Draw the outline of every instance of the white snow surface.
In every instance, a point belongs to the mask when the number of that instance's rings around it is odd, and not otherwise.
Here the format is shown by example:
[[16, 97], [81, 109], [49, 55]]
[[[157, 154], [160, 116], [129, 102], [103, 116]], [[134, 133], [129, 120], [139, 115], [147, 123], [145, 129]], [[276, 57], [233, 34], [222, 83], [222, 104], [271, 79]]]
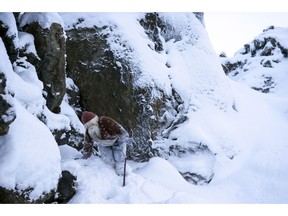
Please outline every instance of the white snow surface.
[[[86, 160], [81, 159], [81, 153], [68, 145], [58, 147], [49, 129], [58, 128], [69, 128], [70, 123], [78, 126], [79, 131], [83, 130], [67, 101], [63, 101], [61, 114], [49, 113], [44, 105], [41, 82], [37, 80], [35, 68], [27, 63], [29, 69], [21, 71], [18, 67], [15, 74], [10, 63], [3, 44], [0, 39], [0, 69], [7, 76], [7, 91], [16, 95], [11, 100], [15, 108], [17, 117], [12, 124], [8, 135], [0, 138], [0, 186], [24, 188], [31, 187], [35, 188], [30, 197], [31, 199], [39, 197], [43, 193], [56, 187], [61, 170], [67, 170], [77, 177], [76, 186], [76, 193], [69, 203], [177, 203], [288, 203], [287, 167], [288, 137], [288, 92], [284, 89], [281, 94], [266, 95], [252, 90], [244, 83], [238, 83], [225, 76], [218, 58], [214, 51], [204, 28], [192, 13], [184, 14], [179, 13], [161, 14], [169, 23], [176, 24], [175, 31], [183, 38], [177, 41], [171, 40], [164, 42], [164, 52], [155, 52], [152, 43], [137, 20], [144, 17], [144, 13], [61, 13], [60, 17], [66, 30], [70, 28], [81, 18], [77, 27], [85, 27], [110, 25], [114, 28], [109, 34], [108, 40], [112, 49], [120, 58], [125, 56], [134, 59], [136, 73], [138, 67], [143, 73], [138, 76], [138, 85], [149, 85], [162, 88], [169, 94], [173, 86], [185, 102], [184, 107], [189, 119], [172, 132], [169, 138], [157, 144], [167, 149], [172, 143], [188, 146], [196, 142], [207, 144], [213, 155], [200, 154], [183, 158], [171, 157], [167, 160], [157, 157], [151, 158], [149, 162], [141, 163], [127, 161], [128, 174], [126, 178], [126, 186], [122, 187], [123, 178], [116, 175], [112, 166], [104, 163], [98, 156], [92, 156]], [[178, 172], [192, 170], [205, 176], [215, 174], [210, 184], [197, 186], [188, 183]], [[57, 14], [46, 13], [45, 18], [38, 15], [45, 26], [49, 26], [54, 18], [59, 18]], [[34, 116], [44, 112], [47, 117], [46, 126]], [[278, 82], [288, 83], [287, 76]], [[67, 85], [72, 85], [71, 80], [67, 80]], [[124, 41], [127, 47], [121, 46]]]
[[3, 23], [3, 24], [7, 29], [8, 27], [7, 36], [8, 36], [13, 38], [13, 42], [15, 47], [17, 48], [19, 45], [18, 33], [15, 19], [13, 13], [3, 12], [1, 12], [0, 15], [0, 19]]
[[49, 193], [52, 189], [56, 189], [59, 177], [61, 175], [60, 156], [59, 149], [49, 129], [26, 109], [24, 108], [31, 102], [35, 103], [42, 96], [36, 94], [40, 91], [33, 87], [33, 76], [29, 78], [30, 74], [24, 77], [29, 80], [29, 82], [25, 81], [13, 71], [3, 43], [1, 38], [0, 43], [0, 52], [1, 64], [0, 69], [5, 75], [7, 79], [7, 87], [6, 92], [15, 93], [14, 99], [12, 96], [9, 100], [16, 112], [16, 120], [10, 125], [9, 134], [0, 137], [0, 185], [6, 188], [11, 189], [17, 188], [19, 191], [33, 188], [32, 192], [27, 194], [30, 200], [35, 200], [42, 196], [45, 193]]
[[31, 201], [39, 198], [44, 193], [48, 193], [57, 187], [58, 180], [61, 174], [60, 157], [59, 149], [55, 140], [48, 128], [24, 108], [15, 100], [14, 104], [17, 116], [15, 121], [11, 125], [9, 133], [3, 137], [0, 138], [0, 185], [6, 187], [4, 188], [12, 189], [16, 188], [21, 191], [29, 188], [33, 188], [32, 192], [28, 195]]
[[35, 54], [35, 56], [39, 58], [37, 52], [35, 48], [34, 41], [34, 36], [31, 34], [24, 32], [18, 32], [19, 38], [19, 48], [20, 48], [25, 50], [25, 53], [31, 53]]
[[[79, 152], [68, 147], [60, 147], [62, 158], [62, 170], [68, 170], [77, 177], [76, 195], [68, 203], [179, 203], [203, 203], [208, 204], [219, 203], [223, 204], [232, 203], [288, 203], [288, 187], [286, 182], [288, 175], [287, 169], [288, 161], [286, 156], [288, 149], [286, 128], [288, 127], [287, 114], [287, 104], [253, 91], [249, 88], [233, 82], [233, 90], [234, 90], [239, 111], [235, 116], [224, 114], [220, 115], [214, 110], [204, 111], [200, 118], [206, 115], [209, 120], [203, 119], [198, 129], [203, 125], [207, 127], [206, 137], [213, 139], [217, 153], [213, 166], [214, 178], [208, 185], [195, 186], [185, 181], [176, 168], [181, 165], [180, 170], [188, 166], [194, 166], [203, 171], [211, 169], [211, 164], [207, 163], [198, 164], [202, 159], [198, 160], [192, 156], [190, 161], [178, 161], [175, 167], [173, 163], [162, 158], [152, 158], [148, 163], [137, 163], [130, 161], [126, 162], [132, 169], [126, 179], [126, 186], [122, 187], [122, 177], [117, 176], [110, 165], [105, 164], [99, 157], [93, 156], [86, 160], [81, 159], [73, 160], [80, 157]], [[179, 136], [187, 138], [187, 129], [183, 126], [178, 129]], [[286, 107], [286, 114], [274, 109], [275, 103]], [[237, 152], [232, 160], [227, 157], [226, 151]], [[198, 127], [191, 123], [190, 133], [198, 133], [193, 130]]]
[[63, 26], [63, 22], [61, 18], [58, 13], [54, 13], [50, 12], [49, 13], [37, 12], [24, 12], [26, 13], [21, 13], [19, 19], [20, 26], [22, 27], [26, 25], [34, 22], [38, 22], [40, 26], [44, 29], [50, 28], [50, 26], [54, 23], [61, 24], [59, 25]]

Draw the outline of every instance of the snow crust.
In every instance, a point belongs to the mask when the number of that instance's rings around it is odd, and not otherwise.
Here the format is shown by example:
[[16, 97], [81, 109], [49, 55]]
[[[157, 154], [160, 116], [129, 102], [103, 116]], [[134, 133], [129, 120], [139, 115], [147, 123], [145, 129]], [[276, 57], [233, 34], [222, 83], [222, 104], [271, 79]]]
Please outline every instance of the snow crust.
[[17, 48], [19, 45], [18, 33], [15, 19], [13, 15], [13, 13], [3, 12], [1, 12], [0, 15], [0, 19], [3, 23], [3, 24], [7, 29], [8, 27], [7, 36], [12, 38], [14, 45]]
[[58, 13], [51, 13], [53, 12], [46, 13], [30, 12], [27, 12], [20, 14], [19, 21], [21, 27], [34, 22], [38, 22], [40, 26], [44, 29], [50, 28], [50, 27], [53, 23], [57, 23], [63, 26], [63, 22], [61, 18]]

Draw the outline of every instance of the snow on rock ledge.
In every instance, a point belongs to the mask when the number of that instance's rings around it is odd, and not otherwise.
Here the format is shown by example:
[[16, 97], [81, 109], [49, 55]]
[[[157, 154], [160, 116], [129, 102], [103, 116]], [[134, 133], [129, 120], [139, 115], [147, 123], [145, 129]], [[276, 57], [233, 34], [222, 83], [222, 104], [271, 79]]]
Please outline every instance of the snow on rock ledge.
[[20, 22], [20, 27], [23, 27], [28, 24], [35, 22], [39, 23], [40, 25], [43, 29], [50, 28], [53, 23], [57, 23], [61, 25], [63, 28], [63, 22], [61, 18], [58, 14], [59, 13], [42, 13], [30, 12], [32, 13], [27, 13], [21, 14], [19, 18]]

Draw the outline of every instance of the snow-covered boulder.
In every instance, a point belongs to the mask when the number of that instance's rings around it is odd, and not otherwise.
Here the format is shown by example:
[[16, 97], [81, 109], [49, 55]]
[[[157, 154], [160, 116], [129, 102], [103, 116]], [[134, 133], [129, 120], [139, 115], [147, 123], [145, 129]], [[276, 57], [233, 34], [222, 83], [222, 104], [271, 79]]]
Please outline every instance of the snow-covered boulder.
[[[32, 83], [33, 71], [31, 68], [18, 74], [14, 72], [2, 40], [0, 40], [0, 52], [1, 62], [0, 69], [5, 75], [7, 84], [4, 95], [11, 105], [15, 114], [16, 118], [10, 125], [8, 133], [0, 137], [0, 185], [1, 203], [12, 203], [43, 202], [52, 195], [57, 186], [58, 180], [61, 174], [60, 158], [60, 154], [58, 146], [53, 136], [48, 128], [35, 116], [31, 113], [32, 109], [36, 110], [37, 104], [42, 104], [42, 94], [37, 82]], [[11, 115], [4, 118], [11, 118]]]
[[[15, 119], [16, 118], [15, 111], [11, 102], [11, 95], [8, 94], [10, 93], [7, 93], [6, 85], [7, 79], [4, 72], [6, 70], [4, 65], [0, 65], [0, 136], [6, 135], [7, 134], [9, 130], [9, 126]], [[5, 49], [1, 37], [0, 39], [0, 48]]]
[[44, 83], [44, 94], [46, 101], [46, 105], [52, 112], [56, 113], [60, 113], [60, 105], [63, 99], [65, 92], [66, 87], [65, 80], [65, 73], [66, 69], [65, 64], [65, 35], [62, 27], [63, 23], [61, 17], [56, 13], [30, 13], [26, 13], [20, 14], [19, 19], [19, 24], [22, 30], [23, 31], [31, 34], [34, 36], [35, 46], [37, 53], [38, 58], [39, 56], [39, 61], [34, 64], [40, 80]]
[[12, 123], [8, 134], [4, 136], [0, 137], [0, 155], [1, 159], [0, 164], [0, 187], [8, 190], [18, 198], [14, 200], [7, 196], [1, 202], [15, 203], [22, 202], [26, 203], [33, 202], [43, 202], [52, 196], [54, 191], [56, 191], [58, 180], [61, 174], [60, 155], [57, 143], [56, 143], [52, 134], [46, 126], [19, 104], [15, 100], [16, 120]]
[[14, 17], [13, 13], [8, 13], [10, 12], [5, 13], [1, 12], [3, 13], [0, 13], [0, 36], [2, 39], [6, 48], [11, 63], [15, 62], [18, 56], [18, 46], [19, 41], [18, 36], [18, 32], [15, 18]]
[[7, 53], [10, 54], [9, 57], [10, 63], [6, 61], [4, 65], [4, 59], [1, 58], [0, 71], [0, 136], [7, 134], [9, 130], [9, 126], [15, 119], [15, 112], [12, 105], [10, 101], [11, 96], [7, 92], [6, 86], [7, 78], [5, 74], [6, 67], [10, 67], [11, 63], [15, 62], [17, 55], [17, 43], [18, 41], [16, 23], [14, 17], [12, 13], [0, 13], [0, 49], [3, 49], [3, 53], [7, 48]]
[[68, 100], [66, 94], [66, 67], [65, 56], [66, 48], [65, 34], [63, 30], [63, 23], [61, 17], [56, 13], [20, 13], [19, 18], [19, 26], [23, 31], [18, 31], [19, 39], [19, 52], [22, 59], [17, 59], [17, 65], [16, 69], [23, 71], [23, 65], [27, 67], [27, 62], [33, 65], [37, 74], [34, 80], [41, 81], [41, 90], [44, 97], [45, 98], [43, 107], [39, 109], [36, 114], [41, 121], [44, 122], [53, 134], [59, 146], [60, 145], [68, 144], [74, 147], [81, 148], [83, 139], [83, 127], [77, 116], [71, 107], [67, 104]]
[[[60, 113], [56, 114], [50, 111], [46, 105], [46, 100], [43, 95], [44, 84], [38, 77], [40, 76], [35, 66], [44, 59], [40, 59], [37, 52], [33, 35], [26, 32], [19, 31], [14, 17], [12, 13], [0, 13], [0, 18], [5, 25], [0, 24], [6, 28], [5, 36], [1, 35], [0, 42], [0, 124], [0, 191], [0, 203], [25, 203], [38, 202], [42, 203], [52, 199], [56, 191], [58, 182], [61, 175], [60, 157], [58, 144], [68, 144], [72, 146], [79, 146], [83, 139], [84, 128], [74, 111], [69, 105], [66, 98], [59, 101]], [[13, 35], [13, 46], [9, 43], [3, 43], [2, 38], [6, 40], [9, 35]], [[59, 72], [59, 77], [64, 76], [64, 94], [65, 94], [66, 84], [65, 69]], [[49, 43], [51, 49], [58, 49], [57, 45]], [[63, 69], [65, 68], [65, 60], [58, 66]], [[57, 66], [53, 65], [50, 69], [57, 71]], [[29, 16], [22, 14], [24, 21]], [[54, 80], [50, 87], [54, 89]], [[45, 63], [50, 64], [46, 58]], [[50, 15], [44, 14], [44, 18]], [[7, 50], [15, 50], [11, 53]], [[14, 53], [18, 53], [14, 59]], [[41, 17], [41, 15], [31, 17]], [[53, 78], [57, 80], [58, 76]]]

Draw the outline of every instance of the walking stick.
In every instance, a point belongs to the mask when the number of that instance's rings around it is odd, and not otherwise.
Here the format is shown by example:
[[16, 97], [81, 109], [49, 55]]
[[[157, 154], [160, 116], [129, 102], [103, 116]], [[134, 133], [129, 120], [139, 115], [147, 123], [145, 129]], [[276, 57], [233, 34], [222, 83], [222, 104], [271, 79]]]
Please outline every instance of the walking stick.
[[[125, 187], [126, 175], [126, 167], [127, 159], [129, 156], [129, 151], [126, 147], [126, 155], [124, 163], [124, 168], [123, 183], [123, 187]], [[127, 141], [127, 142], [130, 146], [131, 144], [133, 140], [134, 139], [129, 138]]]
[[123, 187], [125, 187], [126, 173], [126, 165], [127, 157], [125, 157], [124, 168], [123, 181]]

